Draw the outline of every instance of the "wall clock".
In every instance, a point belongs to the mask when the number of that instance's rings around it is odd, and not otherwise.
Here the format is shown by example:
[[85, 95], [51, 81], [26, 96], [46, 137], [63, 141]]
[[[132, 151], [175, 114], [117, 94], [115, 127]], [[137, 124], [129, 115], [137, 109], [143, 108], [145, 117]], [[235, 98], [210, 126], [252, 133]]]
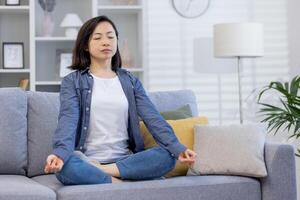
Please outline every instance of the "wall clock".
[[172, 0], [173, 6], [177, 13], [183, 17], [188, 18], [195, 18], [200, 16], [204, 14], [207, 10], [210, 4], [210, 0]]

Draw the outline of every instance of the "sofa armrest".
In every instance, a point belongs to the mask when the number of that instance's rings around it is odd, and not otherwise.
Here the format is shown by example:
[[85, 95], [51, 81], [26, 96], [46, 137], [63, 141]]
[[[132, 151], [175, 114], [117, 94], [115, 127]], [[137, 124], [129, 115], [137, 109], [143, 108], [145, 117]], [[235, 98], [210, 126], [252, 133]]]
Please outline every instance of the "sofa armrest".
[[261, 178], [262, 196], [262, 200], [297, 200], [296, 181], [296, 175], [295, 156], [293, 146], [288, 144], [284, 144], [268, 143], [268, 141], [265, 145], [265, 160], [268, 174], [266, 178]]

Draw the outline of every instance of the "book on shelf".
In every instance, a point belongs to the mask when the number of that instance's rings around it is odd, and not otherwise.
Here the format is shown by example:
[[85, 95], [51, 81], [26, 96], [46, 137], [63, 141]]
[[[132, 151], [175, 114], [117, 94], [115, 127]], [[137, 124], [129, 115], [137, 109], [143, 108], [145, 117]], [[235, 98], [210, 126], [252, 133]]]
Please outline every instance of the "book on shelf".
[[19, 85], [18, 86], [24, 90], [26, 90], [28, 86], [29, 82], [29, 79], [22, 79], [19, 81]]

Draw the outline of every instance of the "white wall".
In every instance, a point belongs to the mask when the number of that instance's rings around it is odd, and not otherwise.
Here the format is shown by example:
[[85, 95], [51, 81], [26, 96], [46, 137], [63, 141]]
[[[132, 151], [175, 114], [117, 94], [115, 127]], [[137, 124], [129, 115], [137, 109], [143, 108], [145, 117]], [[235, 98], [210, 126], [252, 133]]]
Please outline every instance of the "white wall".
[[[290, 75], [291, 73], [291, 77], [293, 77], [300, 74], [300, 23], [299, 25], [300, 14], [299, 10], [300, 6], [300, 1], [298, 0], [288, 0], [287, 8], [288, 10], [288, 26], [289, 48], [289, 64], [291, 68]], [[297, 168], [297, 180], [298, 196], [298, 200], [300, 200], [300, 158], [296, 158]], [[297, 145], [300, 149], [300, 142], [294, 142], [296, 147]]]
[[197, 97], [199, 110], [202, 115], [208, 116], [211, 123], [216, 124], [239, 123], [238, 94], [238, 89], [237, 74], [233, 73], [217, 75], [212, 73], [209, 74], [199, 73], [201, 66], [194, 62], [194, 39], [201, 37], [212, 37], [213, 33], [213, 25], [217, 23], [230, 22], [239, 22], [252, 21], [264, 23], [265, 47], [265, 56], [261, 58], [251, 59], [243, 59], [243, 68], [242, 87], [244, 118], [249, 121], [258, 121], [256, 114], [257, 108], [255, 101], [258, 93], [260, 89], [271, 81], [287, 79], [289, 74], [287, 33], [286, 4], [287, 0], [278, 0], [275, 2], [268, 0], [228, 0], [224, 1], [220, 0], [213, 0], [208, 10], [204, 15], [194, 19], [187, 19], [178, 15], [173, 8], [171, 0], [153, 0], [147, 1], [149, 13], [148, 16], [148, 33], [149, 39], [148, 43], [149, 73], [149, 81], [148, 85], [150, 90], [171, 90], [188, 88], [194, 90]]
[[[149, 57], [149, 90], [172, 90], [188, 88], [194, 90], [197, 96], [200, 113], [209, 117], [211, 123], [219, 123], [219, 114], [218, 103], [219, 98], [218, 94], [219, 86], [216, 74], [203, 74], [196, 72], [193, 60], [193, 43], [195, 38], [202, 37], [212, 37], [213, 33], [213, 26], [215, 23], [248, 21], [251, 16], [251, 1], [247, 0], [226, 0], [226, 2], [222, 0], [216, 0], [212, 1], [209, 9], [204, 15], [195, 19], [189, 19], [183, 18], [176, 13], [172, 6], [171, 0], [153, 0], [147, 1], [149, 13], [148, 15]], [[223, 119], [227, 119], [231, 121], [238, 121], [238, 116], [235, 115], [238, 113], [237, 103], [238, 99], [237, 86], [237, 74], [222, 75], [221, 82], [223, 95], [222, 99]], [[244, 81], [250, 81], [245, 78]]]
[[297, 74], [299, 75], [300, 73], [300, 37], [299, 39], [300, 33], [300, 22], [299, 24], [300, 14], [299, 10], [300, 6], [300, 1], [298, 0], [288, 0], [288, 27], [289, 33], [288, 31], [289, 40], [289, 44], [290, 54], [289, 54], [291, 70], [291, 75], [293, 76]]

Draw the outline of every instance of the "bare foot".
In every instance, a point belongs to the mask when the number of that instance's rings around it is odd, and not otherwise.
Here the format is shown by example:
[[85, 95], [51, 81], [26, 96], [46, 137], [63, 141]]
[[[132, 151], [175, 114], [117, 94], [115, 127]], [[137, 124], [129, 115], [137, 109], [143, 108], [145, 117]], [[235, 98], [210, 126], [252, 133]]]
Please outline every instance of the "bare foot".
[[109, 164], [102, 164], [95, 160], [92, 160], [89, 162], [93, 165], [106, 173], [111, 175], [111, 176], [119, 178], [120, 177], [120, 173], [118, 168], [116, 164], [115, 163]]
[[[105, 165], [101, 165], [101, 163], [99, 163], [99, 162], [95, 160], [91, 160], [90, 162], [91, 164], [105, 172], [108, 172], [104, 169], [107, 169], [103, 166]], [[125, 182], [120, 179], [112, 176], [112, 183], [118, 183]]]
[[120, 183], [125, 182], [120, 179], [112, 176], [112, 183]]
[[95, 160], [91, 160], [90, 163], [98, 168], [102, 169], [101, 168], [101, 164], [97, 161]]

